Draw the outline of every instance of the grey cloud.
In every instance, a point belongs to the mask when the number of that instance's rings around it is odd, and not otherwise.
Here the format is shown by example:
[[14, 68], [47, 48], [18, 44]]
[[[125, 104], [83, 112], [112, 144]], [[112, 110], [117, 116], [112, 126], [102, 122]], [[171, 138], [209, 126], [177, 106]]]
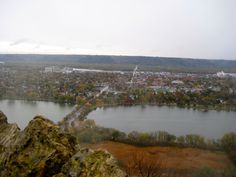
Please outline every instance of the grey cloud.
[[15, 41], [10, 44], [10, 46], [14, 46], [18, 45], [22, 43], [28, 42], [29, 40], [25, 38], [21, 39]]
[[[236, 13], [235, 8], [236, 4], [236, 0], [118, 0], [42, 0], [38, 1], [30, 0], [0, 0], [0, 19], [1, 23], [0, 34], [0, 42], [4, 41], [8, 42], [13, 41], [9, 47], [18, 45], [22, 43], [40, 44], [52, 46], [60, 46], [67, 51], [66, 48], [83, 48], [93, 54], [103, 50], [105, 54], [119, 54], [161, 56], [174, 56], [179, 57], [236, 59]], [[32, 40], [25, 39], [25, 36]], [[0, 48], [0, 53], [4, 50]], [[43, 41], [43, 43], [39, 42], [35, 41]], [[34, 49], [36, 53], [37, 48]]]

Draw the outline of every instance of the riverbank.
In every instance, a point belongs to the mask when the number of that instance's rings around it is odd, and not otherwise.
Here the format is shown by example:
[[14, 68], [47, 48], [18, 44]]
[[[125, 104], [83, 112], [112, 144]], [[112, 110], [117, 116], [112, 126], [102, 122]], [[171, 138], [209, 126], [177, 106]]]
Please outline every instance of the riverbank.
[[221, 111], [236, 112], [236, 107], [230, 108], [226, 106], [206, 106], [208, 107], [201, 105], [184, 106], [180, 106], [176, 104], [168, 104], [162, 103], [164, 104], [148, 103], [143, 104], [141, 103], [136, 103], [134, 104], [127, 104], [129, 105], [121, 104], [104, 104], [99, 106], [95, 108], [93, 108], [93, 110], [97, 108], [106, 108], [122, 106], [130, 107], [135, 106], [154, 106], [161, 107], [165, 106], [173, 108], [178, 107], [176, 108], [187, 109], [191, 109], [200, 111], [205, 112], [213, 110], [217, 111]]
[[236, 112], [236, 107], [234, 106], [229, 107], [228, 105], [209, 105], [207, 106], [199, 104], [185, 105], [181, 105], [181, 106], [176, 103], [132, 103], [128, 104], [120, 103], [117, 101], [116, 100], [111, 103], [106, 103], [106, 99], [102, 99], [97, 103], [96, 99], [93, 103], [88, 102], [89, 104], [90, 105], [85, 107], [82, 105], [78, 105], [78, 110], [81, 110], [82, 106], [84, 108], [82, 114], [80, 114], [79, 119], [81, 120], [86, 119], [86, 116], [91, 112], [97, 109], [98, 108], [106, 108], [122, 106], [130, 107], [133, 106], [156, 106], [160, 107], [165, 106], [175, 108], [175, 107], [183, 109], [190, 109], [197, 110], [203, 112], [211, 111], [212, 110], [219, 111]]
[[[232, 109], [233, 108], [221, 107], [205, 107], [201, 105], [192, 106], [179, 106], [176, 104], [160, 104], [148, 103], [144, 104], [140, 103], [130, 104], [121, 104], [117, 103], [109, 104], [99, 103], [99, 105], [89, 103], [86, 107], [85, 103], [84, 105], [75, 105], [75, 109], [69, 114], [65, 117], [65, 120], [69, 120], [71, 116], [72, 117], [76, 119], [81, 120], [85, 120], [87, 117], [87, 115], [98, 108], [113, 108], [121, 106], [129, 107], [136, 106], [144, 106], [142, 107], [149, 106], [154, 106], [161, 107], [166, 106], [171, 108], [190, 109], [191, 109], [203, 112], [214, 111], [219, 111], [217, 112], [223, 111], [232, 112], [236, 112], [236, 108]], [[76, 118], [75, 117], [75, 115], [79, 115]], [[78, 111], [79, 113], [79, 114], [77, 113]]]
[[55, 99], [38, 98], [37, 99], [31, 98], [13, 97], [2, 97], [1, 96], [0, 101], [3, 100], [9, 100], [14, 101], [16, 100], [29, 101], [35, 102], [40, 101], [47, 102], [51, 102], [59, 104], [62, 104], [75, 105], [75, 102], [61, 102]]

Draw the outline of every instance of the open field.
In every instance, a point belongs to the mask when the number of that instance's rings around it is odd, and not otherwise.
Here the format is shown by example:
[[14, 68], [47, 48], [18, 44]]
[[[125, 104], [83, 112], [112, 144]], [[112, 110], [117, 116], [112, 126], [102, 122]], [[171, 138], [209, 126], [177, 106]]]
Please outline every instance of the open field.
[[218, 170], [222, 170], [227, 168], [233, 164], [224, 152], [213, 152], [208, 150], [204, 150], [191, 148], [165, 147], [157, 147], [159, 146], [151, 147], [138, 147], [121, 143], [107, 141], [102, 143], [94, 144], [82, 144], [82, 147], [86, 147], [94, 149], [105, 149], [114, 155], [120, 162], [125, 164], [130, 163], [131, 156], [135, 153], [144, 153], [150, 160], [154, 158], [158, 160], [159, 159], [165, 167], [167, 169], [173, 169], [177, 171], [191, 172], [195, 170], [200, 168], [207, 167]]

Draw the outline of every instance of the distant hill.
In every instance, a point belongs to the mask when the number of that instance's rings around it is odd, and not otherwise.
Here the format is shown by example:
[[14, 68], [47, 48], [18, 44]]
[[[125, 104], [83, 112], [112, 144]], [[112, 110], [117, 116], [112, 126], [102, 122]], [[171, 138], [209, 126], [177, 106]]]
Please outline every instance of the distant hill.
[[0, 54], [0, 61], [18, 61], [16, 62], [25, 61], [31, 61], [40, 62], [38, 61], [47, 62], [66, 62], [71, 63], [69, 62], [84, 64], [91, 64], [109, 66], [113, 66], [111, 65], [118, 66], [121, 70], [123, 65], [138, 65], [144, 69], [158, 70], [179, 71], [198, 71], [213, 72], [223, 70], [226, 72], [236, 72], [236, 60], [213, 60], [201, 59], [181, 58], [159, 57], [132, 56], [114, 56], [92, 55], [45, 55], [23, 54]]

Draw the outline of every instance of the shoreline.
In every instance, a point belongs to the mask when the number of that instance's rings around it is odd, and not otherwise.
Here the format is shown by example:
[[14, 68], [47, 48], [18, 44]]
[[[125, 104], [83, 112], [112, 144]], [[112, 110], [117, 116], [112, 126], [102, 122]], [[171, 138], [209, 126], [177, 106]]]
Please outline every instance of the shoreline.
[[31, 102], [29, 101], [34, 102], [51, 102], [57, 104], [61, 104], [70, 105], [77, 106], [77, 104], [70, 103], [64, 102], [59, 102], [52, 99], [32, 99], [20, 98], [16, 98], [2, 97], [4, 98], [0, 98], [0, 101], [6, 100], [13, 101], [27, 101]]

